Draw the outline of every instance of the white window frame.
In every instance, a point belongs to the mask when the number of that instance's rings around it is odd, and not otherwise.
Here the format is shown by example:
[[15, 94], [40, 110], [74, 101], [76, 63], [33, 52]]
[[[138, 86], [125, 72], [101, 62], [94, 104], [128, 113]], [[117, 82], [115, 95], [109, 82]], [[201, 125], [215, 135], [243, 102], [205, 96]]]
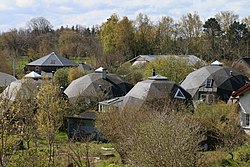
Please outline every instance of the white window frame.
[[213, 79], [207, 79], [205, 85], [206, 88], [212, 88], [213, 86]]

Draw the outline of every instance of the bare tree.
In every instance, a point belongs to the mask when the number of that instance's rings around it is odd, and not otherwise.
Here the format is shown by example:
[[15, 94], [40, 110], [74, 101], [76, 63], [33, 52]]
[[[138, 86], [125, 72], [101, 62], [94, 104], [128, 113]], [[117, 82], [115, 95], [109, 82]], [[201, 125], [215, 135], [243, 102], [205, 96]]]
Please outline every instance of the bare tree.
[[45, 33], [51, 31], [53, 27], [49, 21], [43, 17], [35, 17], [37, 18], [32, 18], [27, 24], [28, 29], [32, 32], [35, 32], [36, 34]]
[[175, 103], [166, 102], [164, 107], [148, 107], [148, 105], [143, 109], [139, 111], [128, 110], [124, 111], [113, 111], [99, 114], [96, 123], [98, 128], [105, 138], [113, 142], [117, 150], [120, 154], [123, 162], [131, 164], [133, 166], [195, 166], [199, 155], [197, 152], [200, 148], [199, 143], [203, 140], [203, 136], [200, 132], [202, 127], [194, 120], [188, 112], [181, 112], [182, 109], [178, 110]]

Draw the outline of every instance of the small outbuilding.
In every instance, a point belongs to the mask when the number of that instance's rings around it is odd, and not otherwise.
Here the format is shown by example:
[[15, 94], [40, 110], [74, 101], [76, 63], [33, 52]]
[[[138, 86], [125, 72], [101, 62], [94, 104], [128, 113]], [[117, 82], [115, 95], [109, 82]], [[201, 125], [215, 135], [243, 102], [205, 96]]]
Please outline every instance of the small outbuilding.
[[181, 84], [181, 85], [186, 91], [190, 93], [194, 100], [200, 100], [208, 102], [206, 103], [211, 103], [216, 99], [224, 100], [227, 101], [230, 97], [233, 91], [235, 91], [245, 85], [248, 80], [246, 76], [232, 68], [231, 67], [223, 66], [223, 64], [218, 61], [214, 61], [211, 65], [203, 67], [195, 71], [190, 73]]
[[62, 56], [57, 55], [55, 52], [53, 52], [39, 59], [29, 63], [26, 66], [26, 71], [34, 71], [40, 74], [41, 74], [42, 71], [47, 73], [51, 73], [56, 71], [57, 69], [65, 67], [77, 67], [78, 65], [79, 64], [75, 63], [68, 59]]
[[240, 72], [248, 76], [249, 78], [250, 76], [250, 57], [243, 57], [233, 62], [232, 67], [236, 69]]
[[96, 113], [94, 112], [87, 112], [87, 111], [82, 113], [78, 116], [70, 116], [66, 117], [67, 121], [67, 123], [68, 139], [71, 140], [83, 141], [98, 140], [99, 138], [98, 133], [95, 127], [95, 122], [94, 124], [96, 117]]

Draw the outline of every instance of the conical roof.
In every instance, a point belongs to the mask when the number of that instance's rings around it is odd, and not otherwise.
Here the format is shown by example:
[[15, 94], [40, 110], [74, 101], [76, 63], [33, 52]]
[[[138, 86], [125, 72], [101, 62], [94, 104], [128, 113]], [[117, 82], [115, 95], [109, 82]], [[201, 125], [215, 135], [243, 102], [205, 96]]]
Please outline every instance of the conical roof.
[[245, 84], [248, 79], [248, 78], [234, 69], [229, 67], [218, 65], [211, 65], [209, 66], [203, 67], [189, 74], [181, 84], [182, 87], [194, 97], [194, 96], [198, 91], [199, 89], [203, 87], [207, 87], [207, 82], [210, 82], [211, 85], [209, 87], [218, 89], [217, 90], [217, 94], [223, 99], [228, 96], [229, 97], [233, 91], [234, 91], [245, 85]]
[[54, 52], [51, 53], [43, 57], [28, 64], [26, 65], [31, 66], [63, 66], [61, 67], [68, 66], [66, 67], [73, 66], [77, 66], [77, 64], [66, 58], [55, 54]]
[[99, 94], [105, 94], [106, 98], [107, 99], [122, 96], [126, 94], [126, 93], [134, 86], [127, 82], [117, 75], [113, 74], [106, 74], [106, 79], [103, 78], [103, 74], [101, 73], [91, 73], [79, 78], [75, 80], [68, 86], [64, 92], [68, 97], [70, 101], [74, 102], [80, 97], [97, 97], [101, 95]]
[[6, 73], [0, 72], [0, 87], [5, 87], [9, 85], [10, 83], [17, 80], [15, 77]]

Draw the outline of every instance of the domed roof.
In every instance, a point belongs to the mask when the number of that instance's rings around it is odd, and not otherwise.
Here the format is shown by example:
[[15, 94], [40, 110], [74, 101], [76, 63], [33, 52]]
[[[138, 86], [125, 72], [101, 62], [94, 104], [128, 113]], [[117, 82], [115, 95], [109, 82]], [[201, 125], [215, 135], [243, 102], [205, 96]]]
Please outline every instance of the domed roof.
[[9, 85], [10, 83], [17, 80], [15, 77], [6, 73], [0, 72], [0, 87], [5, 87]]
[[189, 74], [181, 84], [182, 87], [194, 97], [194, 96], [201, 87], [205, 87], [216, 88], [217, 90], [217, 94], [223, 98], [224, 95], [230, 96], [232, 92], [232, 91], [236, 90], [245, 85], [245, 84], [248, 79], [248, 78], [234, 69], [226, 66], [223, 66], [219, 63], [215, 63], [221, 65], [215, 65], [215, 64], [208, 66], [203, 67]]
[[172, 81], [169, 81], [166, 77], [154, 76], [155, 77], [151, 77], [147, 80], [142, 81], [137, 83], [124, 97], [122, 106], [125, 108], [131, 107], [139, 109], [142, 105], [148, 102], [157, 101], [157, 100], [172, 99], [189, 100], [191, 99], [191, 95], [183, 89], [183, 88]]
[[75, 80], [68, 86], [64, 92], [72, 102], [76, 101], [78, 97], [97, 97], [104, 94], [107, 96], [105, 99], [123, 96], [133, 87], [133, 85], [124, 80], [120, 77], [117, 75], [108, 73], [105, 74], [105, 78], [103, 78], [103, 73], [99, 72], [95, 73], [88, 74]]

